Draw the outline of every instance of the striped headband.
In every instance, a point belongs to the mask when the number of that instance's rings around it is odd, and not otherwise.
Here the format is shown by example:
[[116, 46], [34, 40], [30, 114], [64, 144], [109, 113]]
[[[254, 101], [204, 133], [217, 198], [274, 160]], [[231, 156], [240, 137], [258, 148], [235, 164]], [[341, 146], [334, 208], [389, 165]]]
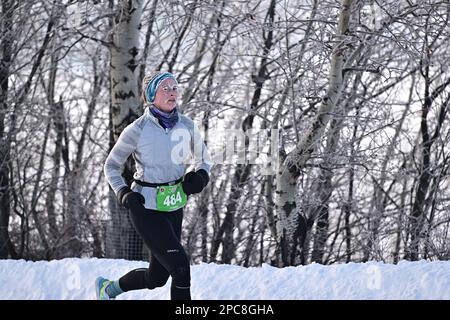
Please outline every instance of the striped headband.
[[166, 79], [170, 78], [174, 80], [178, 83], [175, 77], [172, 73], [168, 72], [163, 72], [157, 74], [151, 78], [146, 86], [145, 93], [145, 95], [147, 102], [152, 103], [154, 100], [155, 95], [158, 88], [162, 81]]

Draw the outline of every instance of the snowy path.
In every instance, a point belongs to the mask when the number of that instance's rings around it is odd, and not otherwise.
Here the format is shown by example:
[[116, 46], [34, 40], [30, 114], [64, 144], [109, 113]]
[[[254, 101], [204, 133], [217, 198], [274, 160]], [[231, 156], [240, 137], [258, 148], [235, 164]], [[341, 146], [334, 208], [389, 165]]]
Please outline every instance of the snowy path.
[[[266, 265], [256, 268], [246, 268], [229, 265], [206, 264], [194, 265], [191, 270], [192, 282], [192, 297], [197, 300], [210, 299], [236, 300], [247, 299], [289, 300], [308, 299], [450, 299], [450, 262], [420, 262], [401, 262], [397, 265], [393, 265], [373, 262], [363, 264], [359, 263], [325, 266], [316, 264], [300, 267], [276, 268]], [[21, 260], [0, 260], [0, 299], [95, 299], [94, 280], [99, 275], [112, 279], [116, 279], [133, 268], [148, 267], [146, 262], [104, 259], [65, 259], [61, 260], [32, 262]], [[170, 279], [166, 286], [153, 290], [142, 290], [123, 294], [117, 299], [169, 299]]]

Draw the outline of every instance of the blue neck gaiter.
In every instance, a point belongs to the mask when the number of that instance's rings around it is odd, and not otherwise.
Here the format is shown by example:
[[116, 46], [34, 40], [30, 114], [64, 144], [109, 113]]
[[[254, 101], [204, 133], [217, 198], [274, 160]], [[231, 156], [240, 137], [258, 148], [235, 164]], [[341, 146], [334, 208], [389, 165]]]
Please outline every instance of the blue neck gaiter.
[[150, 112], [158, 119], [161, 126], [166, 129], [170, 129], [174, 127], [178, 121], [178, 112], [176, 108], [175, 108], [169, 113], [164, 112], [154, 106], [153, 106], [151, 107], [150, 108]]

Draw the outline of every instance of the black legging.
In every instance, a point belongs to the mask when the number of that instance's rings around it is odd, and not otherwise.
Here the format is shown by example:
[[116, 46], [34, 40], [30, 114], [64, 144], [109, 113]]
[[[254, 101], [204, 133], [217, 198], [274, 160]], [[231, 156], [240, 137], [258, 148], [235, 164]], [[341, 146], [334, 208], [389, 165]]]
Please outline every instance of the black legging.
[[119, 285], [123, 291], [127, 291], [147, 288], [151, 289], [164, 286], [170, 276], [172, 277], [171, 290], [171, 300], [190, 300], [190, 263], [187, 255], [180, 242], [183, 213], [182, 208], [172, 212], [160, 212], [155, 210], [145, 209], [142, 205], [141, 207], [130, 210], [130, 217], [135, 229], [151, 252], [150, 263], [149, 268], [134, 269], [119, 279]]

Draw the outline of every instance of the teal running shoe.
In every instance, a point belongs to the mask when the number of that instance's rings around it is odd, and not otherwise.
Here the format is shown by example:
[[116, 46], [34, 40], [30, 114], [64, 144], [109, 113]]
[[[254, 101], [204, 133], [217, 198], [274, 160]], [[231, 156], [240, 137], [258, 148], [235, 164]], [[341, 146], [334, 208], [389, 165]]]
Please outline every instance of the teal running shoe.
[[106, 291], [107, 286], [113, 281], [109, 281], [109, 280], [102, 277], [98, 277], [95, 281], [95, 285], [96, 293], [97, 300], [115, 300], [115, 298], [110, 298]]

